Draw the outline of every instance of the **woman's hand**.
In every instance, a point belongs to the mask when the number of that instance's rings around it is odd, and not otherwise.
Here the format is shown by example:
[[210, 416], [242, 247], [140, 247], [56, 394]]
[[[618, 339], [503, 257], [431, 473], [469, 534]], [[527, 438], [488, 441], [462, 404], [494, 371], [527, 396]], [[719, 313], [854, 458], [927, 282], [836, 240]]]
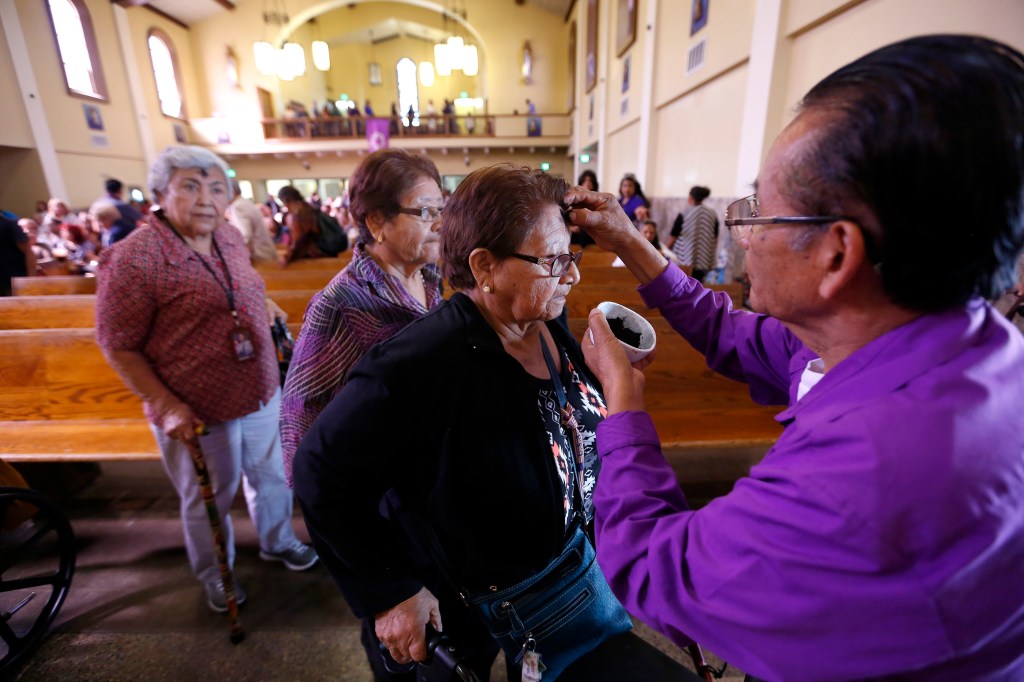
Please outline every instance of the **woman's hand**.
[[182, 441], [193, 441], [196, 437], [196, 430], [200, 423], [188, 405], [179, 401], [175, 402], [159, 410], [159, 421], [158, 425], [170, 438]]
[[427, 652], [425, 628], [428, 621], [438, 632], [442, 631], [441, 619], [438, 602], [432, 593], [424, 587], [415, 595], [391, 608], [375, 615], [375, 629], [378, 639], [385, 646], [396, 663], [402, 664], [414, 661], [426, 660]]
[[287, 313], [270, 298], [265, 298], [265, 303], [269, 321], [269, 325], [273, 326], [275, 322], [275, 319], [280, 319], [284, 322], [287, 322], [288, 317]]
[[612, 333], [604, 315], [599, 309], [593, 309], [589, 317], [589, 325], [582, 342], [583, 353], [588, 366], [595, 372], [603, 387], [609, 415], [625, 411], [645, 411], [643, 394], [645, 379], [641, 369], [649, 365], [653, 360], [653, 353], [637, 363], [631, 365], [622, 346]]

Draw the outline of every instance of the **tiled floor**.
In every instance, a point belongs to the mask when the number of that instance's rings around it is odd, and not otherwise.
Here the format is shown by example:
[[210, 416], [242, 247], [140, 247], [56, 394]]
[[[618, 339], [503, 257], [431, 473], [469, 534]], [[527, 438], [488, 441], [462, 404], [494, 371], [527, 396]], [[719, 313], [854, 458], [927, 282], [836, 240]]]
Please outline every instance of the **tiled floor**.
[[[236, 575], [249, 595], [240, 615], [247, 638], [236, 646], [229, 642], [228, 618], [209, 612], [201, 589], [188, 570], [177, 513], [177, 502], [159, 464], [153, 463], [104, 464], [102, 476], [74, 497], [68, 508], [77, 541], [77, 566], [69, 595], [42, 647], [16, 672], [18, 682], [99, 680], [110, 681], [296, 680], [371, 681], [359, 639], [359, 625], [321, 565], [302, 573], [287, 571], [282, 564], [260, 561], [255, 534], [240, 499], [233, 514], [237, 543]], [[684, 653], [641, 625], [638, 632], [674, 657], [686, 661]], [[297, 511], [294, 523], [300, 538], [308, 538]], [[504, 668], [498, 663], [492, 681], [505, 682]], [[740, 671], [730, 670], [726, 679], [742, 680]]]

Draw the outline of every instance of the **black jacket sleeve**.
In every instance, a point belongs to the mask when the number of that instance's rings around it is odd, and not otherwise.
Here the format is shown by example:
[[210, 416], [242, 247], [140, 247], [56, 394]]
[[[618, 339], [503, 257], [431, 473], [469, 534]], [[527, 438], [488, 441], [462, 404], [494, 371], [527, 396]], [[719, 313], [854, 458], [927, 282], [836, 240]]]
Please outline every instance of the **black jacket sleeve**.
[[369, 363], [366, 356], [355, 368], [347, 384], [316, 420], [301, 443], [294, 460], [295, 489], [309, 531], [319, 555], [355, 613], [361, 617], [370, 617], [412, 596], [422, 587], [404, 550], [406, 543], [399, 529], [380, 513], [381, 497], [409, 471], [411, 453], [416, 451], [413, 437], [417, 429], [414, 416], [419, 413], [405, 382], [388, 382], [379, 363]]

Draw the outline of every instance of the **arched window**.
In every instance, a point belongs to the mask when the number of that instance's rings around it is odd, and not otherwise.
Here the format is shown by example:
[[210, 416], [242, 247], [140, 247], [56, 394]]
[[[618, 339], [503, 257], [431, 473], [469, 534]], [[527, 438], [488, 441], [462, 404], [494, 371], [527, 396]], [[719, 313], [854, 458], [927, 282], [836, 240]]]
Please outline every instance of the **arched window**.
[[398, 61], [396, 66], [399, 97], [399, 114], [405, 118], [411, 105], [415, 114], [413, 121], [407, 121], [406, 125], [418, 125], [418, 115], [419, 111], [418, 100], [417, 69], [416, 64], [409, 58], [403, 58]]
[[107, 93], [98, 57], [97, 45], [88, 10], [82, 0], [48, 0], [47, 4], [67, 86], [71, 93], [99, 99], [107, 99]]
[[148, 44], [152, 66], [162, 113], [167, 116], [177, 118], [184, 118], [184, 108], [175, 52], [168, 36], [158, 29], [150, 29], [148, 36]]

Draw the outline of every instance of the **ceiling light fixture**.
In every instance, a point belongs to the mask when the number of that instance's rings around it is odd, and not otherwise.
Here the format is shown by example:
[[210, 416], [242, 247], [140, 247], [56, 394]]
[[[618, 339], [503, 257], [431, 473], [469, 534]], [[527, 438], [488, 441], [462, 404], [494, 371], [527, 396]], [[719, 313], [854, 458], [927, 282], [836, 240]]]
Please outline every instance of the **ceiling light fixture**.
[[315, 37], [311, 44], [311, 54], [314, 66], [318, 71], [330, 71], [330, 51], [327, 42], [323, 41], [321, 35], [319, 25], [315, 17], [308, 21], [313, 25]]

